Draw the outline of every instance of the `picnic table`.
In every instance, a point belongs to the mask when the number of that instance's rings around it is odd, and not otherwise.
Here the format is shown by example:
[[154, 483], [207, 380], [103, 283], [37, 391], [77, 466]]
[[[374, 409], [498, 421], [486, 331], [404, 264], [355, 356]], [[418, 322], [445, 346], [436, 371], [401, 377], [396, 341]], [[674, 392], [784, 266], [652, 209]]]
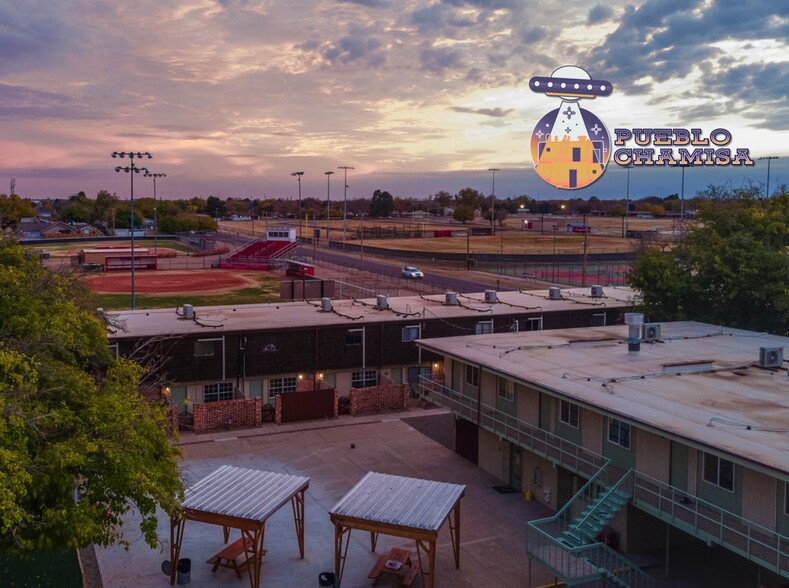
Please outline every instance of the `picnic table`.
[[241, 573], [246, 570], [253, 558], [260, 559], [266, 553], [266, 549], [261, 549], [256, 553], [253, 542], [247, 537], [241, 537], [207, 560], [207, 563], [213, 564], [212, 572], [216, 572], [219, 566], [224, 567], [234, 570], [239, 579], [242, 578]]
[[[375, 564], [368, 574], [368, 578], [373, 579], [373, 584], [387, 575], [393, 576], [401, 580], [402, 585], [407, 586], [411, 584], [418, 573], [420, 569], [418, 562], [412, 562], [411, 557], [411, 551], [399, 548], [393, 548], [387, 554], [383, 554], [379, 556]], [[410, 566], [407, 573], [403, 574], [406, 566]]]

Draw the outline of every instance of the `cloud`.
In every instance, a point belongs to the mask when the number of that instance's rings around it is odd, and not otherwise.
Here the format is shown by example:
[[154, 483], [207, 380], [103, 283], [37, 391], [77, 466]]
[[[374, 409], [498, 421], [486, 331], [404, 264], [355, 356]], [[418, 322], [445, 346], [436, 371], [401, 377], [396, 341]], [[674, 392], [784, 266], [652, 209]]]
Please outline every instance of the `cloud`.
[[596, 24], [610, 20], [613, 17], [614, 13], [613, 9], [609, 6], [600, 4], [597, 4], [588, 11], [587, 23], [591, 25]]
[[456, 112], [465, 113], [478, 114], [491, 117], [505, 117], [512, 113], [515, 109], [503, 109], [499, 107], [493, 108], [475, 108], [455, 106], [449, 109]]
[[328, 44], [322, 51], [324, 58], [331, 63], [344, 65], [355, 63], [374, 68], [386, 63], [386, 54], [383, 44], [378, 35], [369, 35], [358, 29], [333, 44]]
[[436, 74], [442, 74], [448, 69], [460, 69], [465, 67], [463, 55], [458, 49], [443, 47], [434, 47], [430, 46], [425, 43], [420, 52], [421, 68]]

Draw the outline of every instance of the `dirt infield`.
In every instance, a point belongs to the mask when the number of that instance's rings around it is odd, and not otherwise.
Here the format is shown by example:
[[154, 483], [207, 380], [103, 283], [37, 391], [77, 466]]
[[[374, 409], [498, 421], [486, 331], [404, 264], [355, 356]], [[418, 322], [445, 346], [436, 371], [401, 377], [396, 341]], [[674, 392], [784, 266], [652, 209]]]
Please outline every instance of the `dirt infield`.
[[[135, 272], [135, 291], [141, 294], [200, 293], [223, 293], [248, 287], [258, 287], [259, 283], [255, 278], [260, 272], [251, 275], [241, 272], [229, 270], [212, 269], [205, 271], [192, 270], [186, 271], [163, 271], [141, 270]], [[87, 286], [93, 291], [99, 293], [128, 293], [131, 288], [131, 272], [115, 272], [86, 277]]]

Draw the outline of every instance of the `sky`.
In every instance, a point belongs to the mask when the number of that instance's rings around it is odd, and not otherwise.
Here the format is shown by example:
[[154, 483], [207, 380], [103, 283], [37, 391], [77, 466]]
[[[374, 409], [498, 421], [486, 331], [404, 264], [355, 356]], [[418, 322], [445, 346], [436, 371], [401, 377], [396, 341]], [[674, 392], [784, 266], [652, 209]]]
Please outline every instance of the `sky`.
[[[90, 198], [105, 189], [127, 200], [132, 190], [131, 174], [113, 170], [129, 161], [110, 158], [112, 151], [150, 152], [153, 157], [140, 162], [153, 173], [167, 174], [156, 182], [157, 197], [298, 198], [298, 183], [292, 172], [302, 170], [301, 195], [332, 199], [369, 197], [376, 188], [404, 197], [425, 198], [443, 189], [453, 194], [467, 186], [501, 198], [526, 194], [534, 198], [613, 198], [693, 194], [711, 184], [735, 188], [766, 183], [769, 163], [770, 191], [789, 180], [789, 3], [785, 0], [561, 0], [290, 0], [0, 0], [0, 193], [8, 193], [13, 179], [16, 193], [26, 198], [66, 198], [83, 190]], [[536, 175], [528, 144], [539, 118], [561, 106], [561, 99], [530, 90], [529, 80], [573, 64], [614, 87], [610, 96], [579, 101], [612, 132], [616, 128], [723, 128], [731, 131], [730, 149], [747, 148], [755, 166], [704, 166], [684, 169], [666, 166], [626, 170], [610, 161], [602, 178], [580, 190], [558, 190]], [[152, 179], [134, 175], [134, 197], [153, 196]]]

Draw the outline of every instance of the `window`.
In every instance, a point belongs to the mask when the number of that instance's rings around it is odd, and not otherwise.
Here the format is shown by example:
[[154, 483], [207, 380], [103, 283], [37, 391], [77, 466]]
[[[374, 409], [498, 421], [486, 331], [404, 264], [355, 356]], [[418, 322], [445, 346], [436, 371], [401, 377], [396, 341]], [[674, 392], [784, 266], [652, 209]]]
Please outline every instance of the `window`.
[[703, 479], [707, 482], [729, 491], [734, 491], [734, 464], [730, 461], [710, 454], [704, 453], [703, 466]]
[[572, 150], [572, 160], [573, 162], [577, 162], [581, 161], [581, 149], [576, 147], [575, 146]]
[[578, 405], [565, 400], [560, 400], [560, 421], [572, 427], [577, 428], [579, 427], [579, 407]]
[[504, 399], [510, 402], [514, 402], [514, 397], [513, 382], [501, 377], [497, 377], [497, 393], [499, 397]]
[[479, 387], [479, 368], [475, 366], [469, 365], [465, 365], [465, 383], [473, 387]]
[[789, 515], [789, 482], [785, 482], [784, 495], [784, 514]]
[[377, 370], [364, 370], [362, 371], [357, 371], [352, 373], [351, 384], [353, 388], [360, 388], [372, 386], [376, 386], [378, 383], [378, 377]]
[[362, 329], [351, 329], [346, 332], [346, 346], [362, 346]]
[[218, 383], [206, 384], [204, 387], [204, 395], [203, 400], [205, 403], [229, 400], [233, 399], [233, 382], [220, 382]]
[[606, 313], [597, 313], [592, 314], [591, 321], [591, 325], [589, 325], [593, 327], [600, 326], [606, 326]]
[[273, 378], [269, 380], [269, 395], [273, 396], [278, 394], [296, 392], [296, 377], [284, 377], [282, 378]]
[[420, 329], [421, 331], [419, 324], [414, 326], [407, 326], [402, 328], [402, 342], [408, 342], [416, 340], [420, 337]]
[[527, 318], [526, 325], [526, 331], [538, 331], [543, 329], [543, 317], [533, 317]]
[[475, 334], [479, 335], [480, 334], [489, 334], [493, 332], [493, 321], [492, 320], [488, 321], [481, 321], [476, 324], [475, 330]]
[[611, 418], [609, 422], [608, 441], [626, 449], [630, 449], [630, 441], [631, 429], [629, 424], [613, 418]]
[[194, 357], [208, 357], [214, 355], [215, 347], [215, 340], [196, 340], [194, 347]]

